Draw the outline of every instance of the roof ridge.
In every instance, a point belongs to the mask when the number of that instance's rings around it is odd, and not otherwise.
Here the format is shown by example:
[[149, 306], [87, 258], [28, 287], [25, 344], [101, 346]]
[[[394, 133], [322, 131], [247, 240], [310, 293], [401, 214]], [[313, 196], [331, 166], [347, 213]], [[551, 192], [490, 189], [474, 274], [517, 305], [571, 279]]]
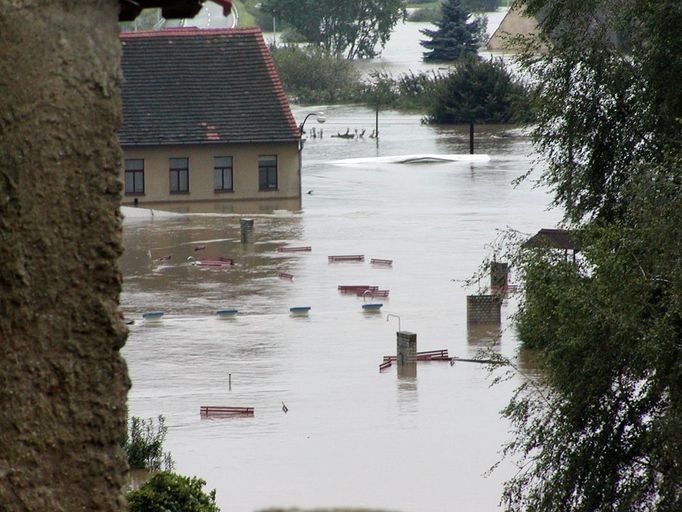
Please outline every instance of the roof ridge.
[[118, 36], [123, 39], [128, 38], [162, 37], [167, 36], [182, 36], [205, 35], [223, 35], [262, 34], [261, 28], [257, 27], [229, 28], [205, 29], [201, 29], [197, 27], [174, 27], [165, 29], [121, 32]]

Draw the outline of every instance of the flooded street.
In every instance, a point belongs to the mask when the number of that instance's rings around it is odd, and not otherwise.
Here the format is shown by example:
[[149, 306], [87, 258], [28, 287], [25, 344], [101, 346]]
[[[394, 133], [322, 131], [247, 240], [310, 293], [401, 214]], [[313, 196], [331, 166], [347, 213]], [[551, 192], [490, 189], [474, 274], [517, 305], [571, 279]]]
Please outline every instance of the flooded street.
[[[528, 170], [532, 159], [530, 142], [521, 130], [504, 127], [477, 127], [476, 152], [491, 155], [488, 163], [378, 164], [337, 165], [329, 162], [350, 158], [425, 153], [468, 153], [468, 129], [423, 126], [418, 115], [381, 112], [379, 145], [369, 138], [350, 140], [331, 137], [335, 132], [373, 130], [375, 113], [359, 106], [325, 107], [324, 138], [307, 140], [303, 153], [303, 209], [291, 204], [244, 203], [173, 215], [131, 216], [124, 223], [122, 310], [135, 322], [124, 350], [133, 384], [129, 394], [129, 414], [144, 417], [165, 416], [169, 429], [166, 447], [173, 455], [178, 473], [204, 478], [224, 512], [248, 512], [268, 507], [358, 506], [411, 512], [496, 511], [502, 483], [512, 470], [505, 465], [488, 477], [483, 475], [499, 458], [500, 444], [507, 439], [507, 425], [498, 414], [509, 398], [514, 382], [491, 388], [485, 368], [477, 364], [436, 362], [419, 363], [416, 378], [398, 378], [395, 366], [379, 374], [382, 356], [395, 354], [398, 321], [385, 314], [399, 315], [402, 330], [417, 333], [418, 351], [447, 348], [452, 356], [472, 357], [490, 342], [490, 335], [466, 329], [466, 295], [477, 290], [462, 287], [487, 254], [499, 228], [512, 227], [530, 234], [559, 222], [560, 212], [547, 210], [549, 195], [526, 182], [515, 189], [510, 182]], [[391, 290], [379, 314], [363, 313], [363, 298], [337, 292], [338, 284], [368, 284]], [[201, 420], [198, 409], [204, 404], [255, 407], [255, 416]], [[226, 269], [200, 268], [187, 262], [188, 256], [234, 257], [236, 266]], [[514, 356], [518, 342], [505, 319], [497, 351]], [[254, 244], [240, 243], [239, 219], [244, 216], [254, 219]], [[365, 262], [328, 263], [328, 255], [363, 254]], [[155, 324], [141, 322], [141, 313], [152, 310], [165, 311], [163, 320]], [[310, 253], [278, 253], [276, 248], [284, 245], [313, 247]], [[215, 311], [229, 306], [241, 311], [234, 319], [217, 319]], [[309, 317], [291, 317], [291, 306], [311, 306]], [[293, 109], [297, 122], [319, 107]], [[392, 267], [370, 265], [370, 258], [393, 259]], [[147, 252], [154, 258], [171, 255], [170, 261], [150, 261]], [[503, 306], [503, 316], [512, 312], [512, 303]], [[281, 272], [293, 275], [293, 280], [279, 278]], [[242, 207], [248, 215], [231, 210]]]

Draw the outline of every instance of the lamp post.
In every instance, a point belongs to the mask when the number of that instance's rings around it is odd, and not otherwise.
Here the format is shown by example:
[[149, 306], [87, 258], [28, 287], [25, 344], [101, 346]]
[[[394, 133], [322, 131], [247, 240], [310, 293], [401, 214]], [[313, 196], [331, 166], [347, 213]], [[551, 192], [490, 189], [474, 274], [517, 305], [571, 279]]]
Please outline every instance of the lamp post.
[[299, 126], [299, 132], [302, 136], [303, 132], [304, 126], [307, 120], [312, 116], [316, 116], [318, 123], [323, 124], [326, 120], [326, 118], [324, 112], [312, 112], [307, 114], [303, 121]]
[[299, 126], [298, 156], [299, 158], [298, 166], [299, 188], [299, 200], [303, 199], [302, 198], [302, 179], [301, 175], [302, 165], [302, 156], [303, 142], [302, 137], [304, 130], [304, 126], [307, 120], [311, 117], [315, 116], [319, 124], [325, 123], [326, 119], [324, 112], [317, 111], [319, 112], [311, 112], [307, 114], [303, 121]]

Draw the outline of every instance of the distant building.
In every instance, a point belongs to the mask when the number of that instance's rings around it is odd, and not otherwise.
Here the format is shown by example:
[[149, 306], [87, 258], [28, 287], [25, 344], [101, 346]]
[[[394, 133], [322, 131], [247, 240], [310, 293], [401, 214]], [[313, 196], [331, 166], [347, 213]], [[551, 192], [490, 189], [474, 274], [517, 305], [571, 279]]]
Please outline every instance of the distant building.
[[260, 28], [210, 30], [186, 29], [122, 33], [122, 66], [125, 81], [122, 88], [123, 124], [118, 132], [123, 154], [124, 204], [177, 204], [247, 200], [300, 199], [300, 175], [299, 132]]
[[498, 27], [487, 42], [486, 47], [489, 51], [504, 52], [512, 52], [513, 50], [509, 44], [509, 38], [516, 36], [528, 36], [537, 34], [539, 32], [537, 18], [528, 15], [520, 2], [516, 1], [511, 6]]

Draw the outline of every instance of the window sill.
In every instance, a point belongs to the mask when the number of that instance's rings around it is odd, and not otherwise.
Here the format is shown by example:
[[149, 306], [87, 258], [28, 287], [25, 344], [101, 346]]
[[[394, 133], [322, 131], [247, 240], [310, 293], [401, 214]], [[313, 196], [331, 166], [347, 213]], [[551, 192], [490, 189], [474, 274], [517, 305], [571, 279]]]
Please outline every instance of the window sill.
[[172, 195], [189, 195], [190, 192], [188, 191], [170, 191], [169, 193]]
[[234, 189], [214, 189], [214, 193], [217, 194], [229, 194], [234, 193]]
[[262, 188], [264, 189], [259, 189], [259, 192], [278, 192], [278, 188]]
[[124, 196], [129, 197], [141, 197], [145, 196], [145, 193], [143, 192], [126, 192], [125, 191]]

